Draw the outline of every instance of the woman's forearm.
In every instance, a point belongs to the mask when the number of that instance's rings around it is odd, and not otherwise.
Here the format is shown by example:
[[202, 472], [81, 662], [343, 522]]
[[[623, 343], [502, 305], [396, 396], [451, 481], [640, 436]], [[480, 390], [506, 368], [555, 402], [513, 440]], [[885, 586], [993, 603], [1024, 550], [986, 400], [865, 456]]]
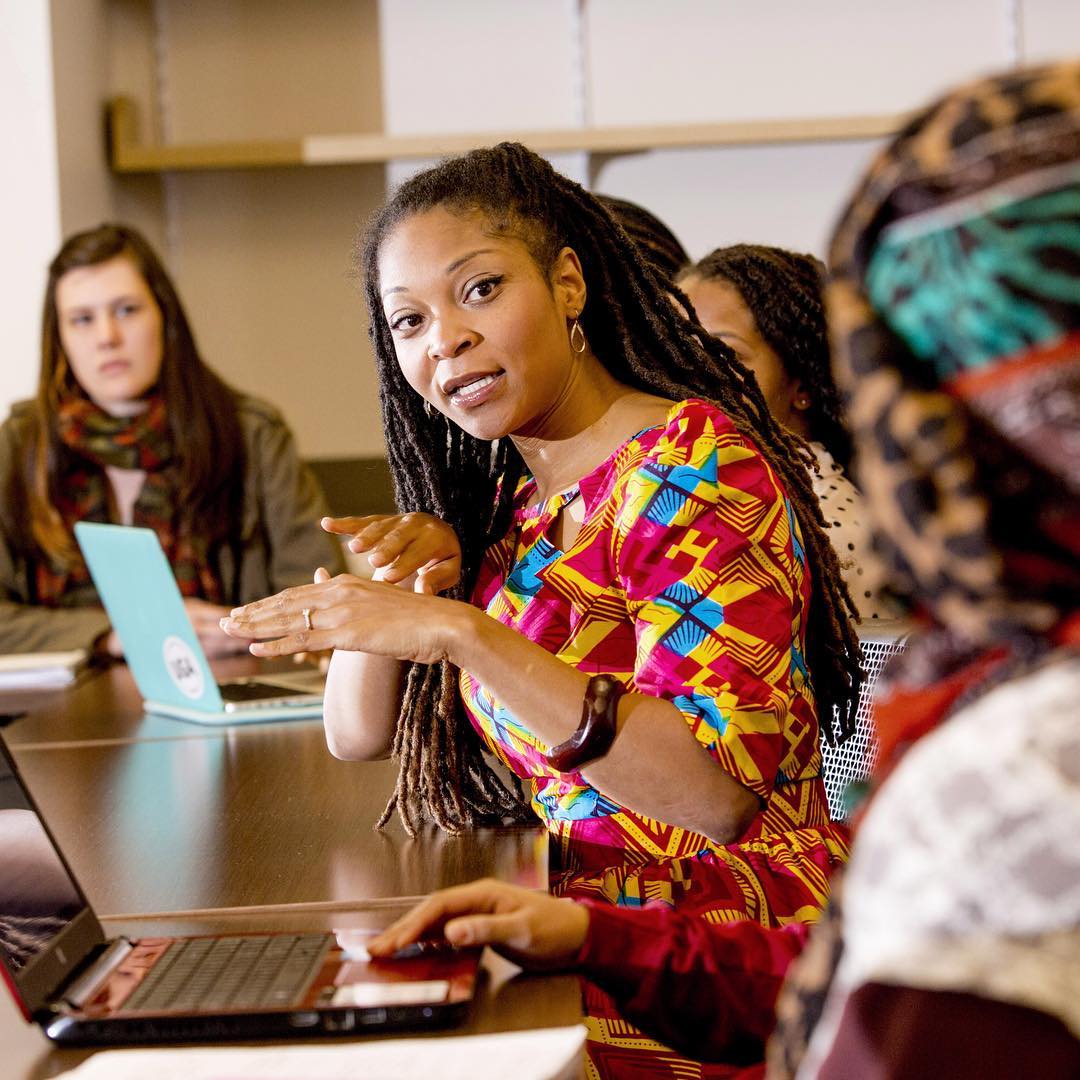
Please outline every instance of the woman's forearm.
[[810, 928], [800, 923], [769, 929], [748, 921], [712, 925], [699, 916], [661, 909], [628, 910], [601, 903], [589, 903], [590, 918], [586, 937], [575, 966], [581, 973], [611, 995], [623, 1015], [651, 1035], [694, 1059], [732, 1063], [761, 1061], [765, 1041], [773, 1028], [777, 995], [790, 966], [803, 949]]
[[[729, 843], [743, 834], [759, 807], [758, 798], [723, 769], [693, 737], [680, 711], [669, 701], [632, 692], [618, 702], [618, 734], [608, 754], [582, 769], [583, 778], [609, 798], [643, 815], [699, 832], [718, 842]], [[533, 734], [550, 748], [572, 736], [579, 723], [589, 677], [476, 609], [459, 610], [448, 651], [452, 661], [469, 672]]]
[[[346, 574], [285, 592], [239, 609], [223, 621], [224, 630], [235, 636], [257, 640], [249, 647], [254, 655], [270, 657], [326, 648], [335, 648], [325, 709], [328, 736], [333, 752], [348, 757], [379, 757], [391, 750], [398, 713], [403, 659], [429, 665], [445, 659], [470, 673], [549, 749], [567, 740], [578, 728], [589, 677], [468, 603], [377, 582], [364, 581]], [[583, 775], [593, 787], [638, 813], [700, 833], [723, 844], [741, 837], [759, 809], [759, 797], [738, 782], [696, 741], [681, 713], [670, 701], [633, 692], [619, 700], [618, 734], [607, 756], [585, 767]]]
[[324, 702], [324, 725], [328, 747], [334, 756], [346, 760], [374, 760], [389, 756], [400, 711], [405, 663], [395, 659], [358, 652], [334, 651], [327, 674]]

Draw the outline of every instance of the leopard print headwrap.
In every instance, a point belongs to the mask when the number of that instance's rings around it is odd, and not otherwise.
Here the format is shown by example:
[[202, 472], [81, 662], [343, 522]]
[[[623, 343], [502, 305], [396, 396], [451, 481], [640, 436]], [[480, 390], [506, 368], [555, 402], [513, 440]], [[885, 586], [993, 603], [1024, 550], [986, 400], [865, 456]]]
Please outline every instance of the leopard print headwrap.
[[[878, 547], [891, 563], [893, 585], [934, 624], [891, 663], [884, 684], [929, 688], [948, 674], [963, 671], [990, 646], [1006, 646], [1007, 657], [989, 678], [973, 678], [952, 709], [1052, 655], [1052, 633], [1076, 617], [1080, 595], [1080, 63], [1067, 63], [980, 81], [953, 93], [917, 117], [875, 161], [835, 232], [827, 296], [836, 380], [848, 396], [857, 475], [873, 512]], [[796, 1075], [844, 948], [840, 873], [833, 877], [830, 905], [783, 987], [767, 1055], [770, 1080]]]
[[1080, 63], [1069, 62], [980, 81], [953, 93], [914, 120], [876, 160], [834, 232], [827, 297], [837, 381], [848, 395], [859, 481], [872, 509], [880, 549], [891, 565], [894, 586], [945, 630], [972, 646], [1041, 636], [1078, 608], [1080, 597]]

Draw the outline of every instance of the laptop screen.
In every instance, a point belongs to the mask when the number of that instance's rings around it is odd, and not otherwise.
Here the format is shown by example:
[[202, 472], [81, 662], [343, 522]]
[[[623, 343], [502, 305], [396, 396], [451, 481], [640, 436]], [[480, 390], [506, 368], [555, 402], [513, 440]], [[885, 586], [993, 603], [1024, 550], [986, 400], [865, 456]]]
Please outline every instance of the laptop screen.
[[13, 773], [4, 755], [0, 755], [0, 867], [0, 951], [9, 971], [16, 974], [29, 966], [38, 955], [48, 950], [55, 940], [87, 905], [25, 794], [21, 782]]
[[45, 1006], [58, 987], [105, 940], [104, 931], [64, 860], [0, 736], [0, 983], [7, 983], [22, 1011], [28, 1018]]

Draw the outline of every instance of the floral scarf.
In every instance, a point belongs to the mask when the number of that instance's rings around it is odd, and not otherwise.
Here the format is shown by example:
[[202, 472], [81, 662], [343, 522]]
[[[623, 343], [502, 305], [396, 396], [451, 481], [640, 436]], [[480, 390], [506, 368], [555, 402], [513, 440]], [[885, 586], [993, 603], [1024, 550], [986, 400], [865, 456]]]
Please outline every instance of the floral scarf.
[[[147, 476], [134, 508], [133, 524], [154, 529], [175, 574], [182, 595], [222, 602], [222, 583], [210, 563], [207, 542], [196, 533], [177, 508], [175, 456], [163, 398], [154, 395], [144, 412], [130, 417], [112, 416], [84, 397], [66, 399], [58, 409], [58, 432], [62, 445], [69, 451], [55, 505], [69, 531], [78, 520], [109, 522], [114, 516], [106, 467], [142, 470]], [[39, 602], [54, 607], [91, 588], [89, 573], [80, 553], [69, 558], [57, 557], [39, 560], [36, 570], [37, 597]]]

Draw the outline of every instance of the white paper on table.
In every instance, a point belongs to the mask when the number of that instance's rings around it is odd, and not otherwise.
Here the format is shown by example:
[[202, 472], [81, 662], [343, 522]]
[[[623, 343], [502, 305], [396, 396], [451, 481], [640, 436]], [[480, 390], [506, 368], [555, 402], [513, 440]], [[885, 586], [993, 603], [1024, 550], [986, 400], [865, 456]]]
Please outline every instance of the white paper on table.
[[15, 654], [0, 654], [0, 690], [15, 690], [58, 687], [70, 684], [87, 659], [87, 651], [82, 649], [68, 651]]
[[74, 1070], [62, 1074], [61, 1080], [218, 1080], [409, 1080], [470, 1080], [511, 1077], [515, 1080], [577, 1080], [582, 1074], [585, 1027], [575, 1026], [496, 1034], [403, 1039], [299, 1046], [111, 1050], [97, 1053]]

